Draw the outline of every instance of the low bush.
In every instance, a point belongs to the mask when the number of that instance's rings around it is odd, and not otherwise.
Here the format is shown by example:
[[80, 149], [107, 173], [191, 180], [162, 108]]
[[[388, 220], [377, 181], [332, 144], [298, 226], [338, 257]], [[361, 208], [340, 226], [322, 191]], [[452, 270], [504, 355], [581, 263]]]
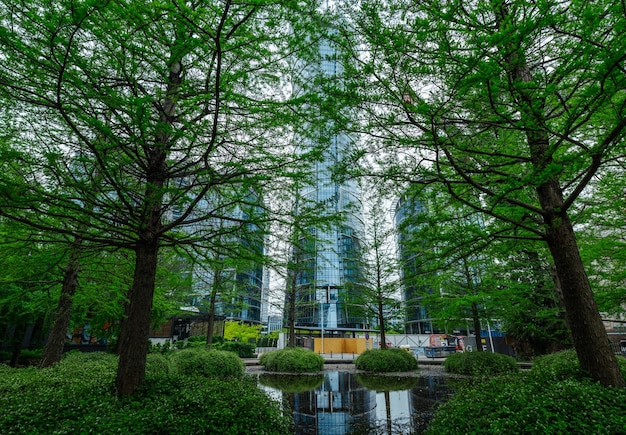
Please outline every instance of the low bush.
[[243, 362], [235, 353], [218, 350], [207, 350], [203, 348], [189, 348], [182, 350], [176, 351], [169, 356], [172, 363], [172, 368], [174, 372], [183, 375], [197, 375], [205, 377], [224, 378], [241, 378], [244, 374], [245, 370], [245, 366]]
[[444, 363], [445, 370], [450, 373], [477, 376], [489, 376], [520, 371], [517, 363], [512, 357], [502, 354], [486, 352], [465, 352], [463, 353], [455, 353], [447, 357]]
[[212, 345], [212, 349], [228, 351], [236, 353], [239, 357], [244, 358], [253, 358], [255, 355], [256, 346], [252, 344], [248, 343], [229, 341], [225, 341], [220, 343], [216, 343]]
[[266, 370], [274, 372], [298, 373], [313, 372], [318, 372], [323, 370], [324, 365], [324, 361], [323, 357], [307, 349], [301, 348], [286, 348], [265, 353], [259, 358], [259, 362]]
[[426, 433], [439, 435], [467, 433], [494, 434], [516, 433], [537, 434], [551, 433], [556, 434], [612, 434], [623, 433], [626, 426], [626, 388], [607, 388], [589, 380], [563, 379], [549, 382], [536, 378], [530, 373], [518, 373], [498, 376], [471, 385], [471, 387], [458, 389], [449, 401], [438, 408], [433, 419], [429, 425]]
[[[591, 378], [590, 374], [581, 368], [575, 351], [571, 349], [537, 357], [534, 361], [530, 371], [533, 377], [543, 380], [547, 382], [564, 379], [587, 379]], [[617, 360], [622, 374], [626, 379], [626, 358], [617, 355]]]
[[355, 367], [360, 370], [377, 373], [402, 372], [415, 370], [419, 367], [416, 358], [410, 353], [402, 349], [395, 349], [376, 349], [368, 350], [359, 355], [355, 361]]
[[575, 351], [572, 349], [541, 356], [534, 359], [530, 372], [536, 378], [541, 379], [547, 382], [556, 380], [569, 379], [582, 379], [591, 377], [588, 373], [581, 369]]
[[279, 404], [268, 398], [250, 377], [232, 378], [224, 380], [193, 375], [158, 374], [154, 372], [133, 396], [119, 399], [112, 394], [116, 368], [116, 358], [112, 355], [69, 355], [59, 364], [47, 369], [30, 368], [3, 369], [0, 378], [0, 426], [2, 434], [47, 433], [64, 434], [87, 433], [114, 433], [137, 434], [157, 433], [196, 434], [246, 434], [251, 433], [279, 435], [293, 433], [293, 424], [289, 415], [284, 414]]
[[148, 353], [146, 360], [146, 376], [160, 376], [169, 374], [173, 371], [172, 367], [172, 363], [171, 359], [167, 356], [159, 353]]

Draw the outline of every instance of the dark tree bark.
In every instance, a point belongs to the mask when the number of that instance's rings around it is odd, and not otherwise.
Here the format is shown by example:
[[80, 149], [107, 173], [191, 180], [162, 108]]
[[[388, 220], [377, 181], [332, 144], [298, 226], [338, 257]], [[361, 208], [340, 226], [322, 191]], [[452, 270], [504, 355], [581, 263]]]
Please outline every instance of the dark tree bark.
[[211, 348], [213, 340], [215, 319], [215, 309], [218, 289], [220, 285], [221, 275], [221, 270], [216, 271], [211, 291], [210, 298], [208, 314], [208, 320], [207, 331], [206, 344], [207, 350]]
[[379, 322], [380, 327], [381, 349], [387, 349], [385, 329], [386, 329], [386, 326], [384, 312], [384, 304], [382, 298], [379, 298], [377, 305], [377, 314]]
[[61, 361], [64, 346], [71, 316], [72, 305], [78, 282], [78, 275], [80, 267], [80, 261], [78, 249], [74, 249], [71, 254], [65, 269], [60, 296], [54, 318], [55, 319], [47, 340], [40, 365], [41, 368], [49, 367]]
[[146, 169], [146, 187], [144, 197], [144, 206], [143, 220], [135, 251], [135, 268], [127, 318], [123, 322], [119, 340], [119, 361], [116, 382], [117, 394], [121, 396], [132, 395], [137, 387], [141, 385], [144, 379], [153, 299], [157, 267], [160, 236], [162, 232], [161, 221], [161, 210], [163, 199], [163, 188], [166, 176], [166, 164], [167, 152], [171, 144], [171, 136], [167, 127], [172, 124], [176, 107], [176, 98], [182, 78], [182, 64], [176, 60], [171, 63], [167, 90], [160, 119], [164, 128], [156, 135], [155, 146], [148, 150], [148, 165]]
[[472, 302], [471, 308], [473, 323], [474, 328], [476, 337], [476, 347], [475, 351], [481, 352], [483, 351], [481, 339], [481, 326], [478, 307], [476, 303]]
[[[545, 239], [553, 258], [556, 272], [560, 282], [567, 323], [570, 328], [573, 342], [581, 368], [589, 372], [595, 380], [606, 386], [626, 386], [626, 382], [620, 371], [615, 355], [612, 350], [580, 254], [559, 180], [555, 175], [547, 178], [536, 187], [536, 193], [539, 201], [546, 230]], [[533, 92], [533, 77], [521, 48], [514, 46], [509, 42], [500, 47], [508, 64], [506, 67], [512, 83], [521, 102], [519, 106], [532, 164], [538, 176], [542, 176], [553, 161], [553, 156], [549, 140], [549, 133], [545, 126], [544, 99]], [[496, 19], [499, 28], [506, 26], [510, 16], [505, 2], [494, 3]], [[598, 156], [594, 160], [594, 165], [598, 163]]]
[[129, 313], [123, 324], [119, 339], [119, 361], [116, 380], [116, 386], [117, 394], [121, 396], [132, 395], [138, 386], [142, 385], [145, 375], [146, 358], [148, 347], [149, 331], [157, 263], [158, 239], [152, 238], [141, 243], [137, 248], [132, 293], [132, 297], [129, 303]]
[[288, 286], [288, 290], [286, 296], [288, 308], [287, 312], [288, 314], [287, 318], [288, 326], [288, 342], [287, 346], [291, 348], [295, 347], [295, 328], [296, 306], [296, 281], [297, 273], [294, 271], [292, 271]]

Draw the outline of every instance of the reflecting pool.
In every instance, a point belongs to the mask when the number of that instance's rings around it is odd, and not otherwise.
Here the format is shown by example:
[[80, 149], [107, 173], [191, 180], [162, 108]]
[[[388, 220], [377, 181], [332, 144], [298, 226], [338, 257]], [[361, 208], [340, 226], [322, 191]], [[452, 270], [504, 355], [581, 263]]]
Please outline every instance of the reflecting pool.
[[259, 384], [269, 395], [293, 411], [296, 434], [334, 435], [339, 434], [419, 434], [426, 428], [435, 408], [450, 397], [452, 390], [447, 384], [447, 378], [440, 375], [425, 375], [417, 377], [409, 377], [357, 374], [350, 372], [334, 371], [318, 375], [283, 375], [263, 374], [259, 375]]

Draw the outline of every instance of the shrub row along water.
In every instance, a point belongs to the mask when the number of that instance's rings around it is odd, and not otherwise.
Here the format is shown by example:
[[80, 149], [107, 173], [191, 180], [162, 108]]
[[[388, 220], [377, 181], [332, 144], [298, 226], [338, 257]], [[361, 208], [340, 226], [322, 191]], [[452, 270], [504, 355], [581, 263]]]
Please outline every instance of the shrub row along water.
[[[439, 408], [426, 433], [442, 435], [451, 434], [505, 434], [509, 433], [524, 434], [626, 434], [626, 389], [602, 387], [580, 368], [574, 351], [565, 351], [535, 359], [531, 370], [518, 372], [513, 359], [502, 355], [494, 358], [488, 353], [470, 353], [453, 355], [446, 360], [446, 369], [455, 373], [473, 374], [472, 377], [457, 381], [456, 392], [450, 400]], [[622, 373], [626, 375], [626, 359], [618, 357]]]
[[262, 354], [258, 361], [267, 371], [276, 372], [295, 373], [318, 372], [323, 370], [324, 366], [324, 361], [323, 357], [307, 349], [301, 348], [287, 348], [279, 350], [272, 351]]
[[244, 365], [238, 356], [231, 352], [197, 349], [187, 349], [165, 354], [148, 354], [145, 383], [132, 397], [116, 398], [113, 389], [118, 359], [113, 354], [68, 352], [60, 364], [45, 370], [33, 367], [14, 369], [0, 364], [0, 434], [48, 433], [63, 434], [89, 433], [108, 434], [118, 433], [135, 434], [293, 434], [293, 423], [290, 417], [284, 414], [279, 404], [271, 400], [258, 388], [255, 380], [244, 374]]
[[355, 361], [355, 367], [359, 370], [370, 372], [380, 373], [403, 372], [416, 370], [418, 366], [417, 360], [412, 354], [401, 349], [394, 348], [390, 349], [374, 349], [363, 352]]

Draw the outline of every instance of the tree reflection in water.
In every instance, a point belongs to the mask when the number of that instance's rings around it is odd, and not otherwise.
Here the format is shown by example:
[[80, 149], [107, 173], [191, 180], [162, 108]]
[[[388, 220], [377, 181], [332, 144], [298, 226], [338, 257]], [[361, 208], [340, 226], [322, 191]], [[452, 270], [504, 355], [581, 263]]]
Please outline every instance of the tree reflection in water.
[[422, 376], [416, 377], [355, 374], [350, 372], [334, 371], [319, 375], [274, 375], [264, 374], [259, 377], [259, 383], [270, 395], [282, 401], [285, 406], [293, 412], [297, 435], [326, 435], [419, 434], [425, 430], [437, 406], [447, 400], [453, 392], [444, 376]]

